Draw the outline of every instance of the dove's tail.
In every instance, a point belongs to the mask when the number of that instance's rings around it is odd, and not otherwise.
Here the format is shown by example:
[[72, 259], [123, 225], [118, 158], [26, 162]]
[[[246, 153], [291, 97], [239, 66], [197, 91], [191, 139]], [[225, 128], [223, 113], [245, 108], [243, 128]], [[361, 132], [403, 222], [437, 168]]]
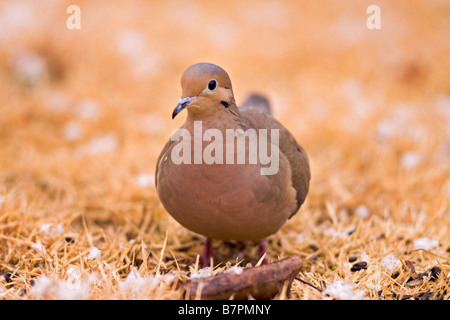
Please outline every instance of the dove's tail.
[[269, 102], [267, 98], [261, 95], [257, 94], [252, 94], [248, 96], [248, 97], [245, 101], [242, 106], [242, 108], [254, 109], [258, 109], [260, 112], [271, 115], [271, 107]]

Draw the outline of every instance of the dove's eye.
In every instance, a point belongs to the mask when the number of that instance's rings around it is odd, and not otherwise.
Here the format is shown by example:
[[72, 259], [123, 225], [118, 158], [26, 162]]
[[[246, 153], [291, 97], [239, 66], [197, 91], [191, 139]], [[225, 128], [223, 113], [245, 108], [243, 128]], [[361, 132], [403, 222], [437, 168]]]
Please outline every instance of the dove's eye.
[[210, 80], [207, 87], [209, 91], [213, 91], [217, 88], [217, 84], [218, 85], [216, 80], [215, 79], [211, 79], [213, 80]]

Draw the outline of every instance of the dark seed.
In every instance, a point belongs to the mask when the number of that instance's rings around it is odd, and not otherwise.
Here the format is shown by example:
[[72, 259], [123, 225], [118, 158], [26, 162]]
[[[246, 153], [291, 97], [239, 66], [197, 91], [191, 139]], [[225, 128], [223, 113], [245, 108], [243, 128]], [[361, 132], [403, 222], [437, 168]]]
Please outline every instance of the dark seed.
[[4, 278], [7, 283], [11, 283], [12, 281], [11, 277], [12, 273], [12, 271], [6, 271], [1, 273], [0, 272], [0, 277], [4, 277]]
[[73, 243], [76, 241], [71, 237], [67, 236], [66, 238], [65, 236], [65, 241], [69, 243]]
[[236, 242], [228, 240], [227, 240], [223, 242], [225, 243], [223, 244], [225, 244], [229, 247], [234, 248], [237, 246]]
[[309, 246], [311, 250], [312, 249], [314, 251], [318, 251], [319, 249], [319, 247], [313, 244], [312, 244]]
[[396, 279], [399, 275], [400, 274], [399, 271], [397, 271], [393, 273], [391, 277], [394, 279]]
[[419, 297], [420, 295], [420, 300], [427, 300], [427, 298], [429, 295], [431, 291], [432, 290], [428, 290], [425, 292], [420, 294]]
[[355, 256], [351, 256], [353, 257], [349, 257], [348, 261], [351, 263], [356, 261], [357, 259], [357, 257]]
[[192, 247], [191, 245], [187, 245], [176, 249], [177, 252], [185, 252], [189, 251]]
[[368, 268], [367, 267], [367, 262], [365, 261], [361, 261], [357, 263], [356, 263], [351, 267], [351, 271], [358, 271], [364, 269]]
[[430, 276], [432, 281], [436, 281], [438, 279], [441, 272], [441, 269], [440, 268], [435, 266], [436, 267], [434, 267], [430, 270], [431, 274], [431, 276]]
[[429, 276], [427, 272], [423, 272], [425, 273], [420, 273], [418, 276], [419, 279], [423, 280], [423, 279], [428, 277]]

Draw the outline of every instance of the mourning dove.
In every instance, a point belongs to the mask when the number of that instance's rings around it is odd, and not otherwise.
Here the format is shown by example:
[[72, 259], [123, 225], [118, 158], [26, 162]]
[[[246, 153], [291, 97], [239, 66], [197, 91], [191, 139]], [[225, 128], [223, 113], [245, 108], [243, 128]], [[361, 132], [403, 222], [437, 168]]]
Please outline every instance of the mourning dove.
[[[305, 152], [288, 130], [270, 114], [270, 107], [267, 99], [258, 95], [251, 95], [242, 108], [236, 106], [230, 79], [226, 71], [216, 65], [208, 63], [198, 63], [187, 68], [181, 78], [182, 95], [172, 115], [172, 119], [183, 110], [187, 110], [186, 122], [168, 142], [163, 149], [157, 161], [156, 175], [156, 189], [163, 206], [171, 216], [183, 226], [206, 237], [204, 249], [201, 256], [203, 264], [207, 265], [210, 260], [212, 239], [225, 240], [248, 240], [259, 241], [260, 254], [265, 254], [266, 246], [265, 238], [277, 232], [289, 218], [297, 212], [304, 201], [309, 189], [310, 173], [308, 158]], [[268, 160], [261, 155], [273, 155], [273, 168], [263, 173], [264, 168], [269, 169]], [[267, 153], [259, 149], [262, 145], [253, 142], [264, 142], [263, 138], [267, 140]], [[244, 145], [238, 143], [238, 135], [246, 137]], [[245, 157], [239, 159], [240, 147], [244, 148]], [[207, 156], [212, 157], [215, 161], [207, 160]], [[257, 137], [247, 134], [252, 131]], [[252, 146], [258, 146], [258, 152]]]

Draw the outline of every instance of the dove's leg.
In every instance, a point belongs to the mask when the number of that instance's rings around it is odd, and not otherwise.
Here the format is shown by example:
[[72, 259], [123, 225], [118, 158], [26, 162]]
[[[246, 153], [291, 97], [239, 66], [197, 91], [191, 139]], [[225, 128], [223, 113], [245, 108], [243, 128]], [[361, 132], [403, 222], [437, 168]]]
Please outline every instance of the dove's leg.
[[205, 241], [203, 251], [201, 255], [200, 254], [200, 259], [203, 266], [204, 267], [205, 267], [209, 266], [211, 257], [212, 257], [213, 252], [212, 251], [212, 239], [208, 238], [205, 238]]
[[267, 239], [263, 238], [265, 239], [261, 239], [258, 244], [259, 248], [259, 250], [261, 257], [264, 255], [265, 255], [263, 259], [262, 264], [266, 264], [268, 263], [267, 252]]

